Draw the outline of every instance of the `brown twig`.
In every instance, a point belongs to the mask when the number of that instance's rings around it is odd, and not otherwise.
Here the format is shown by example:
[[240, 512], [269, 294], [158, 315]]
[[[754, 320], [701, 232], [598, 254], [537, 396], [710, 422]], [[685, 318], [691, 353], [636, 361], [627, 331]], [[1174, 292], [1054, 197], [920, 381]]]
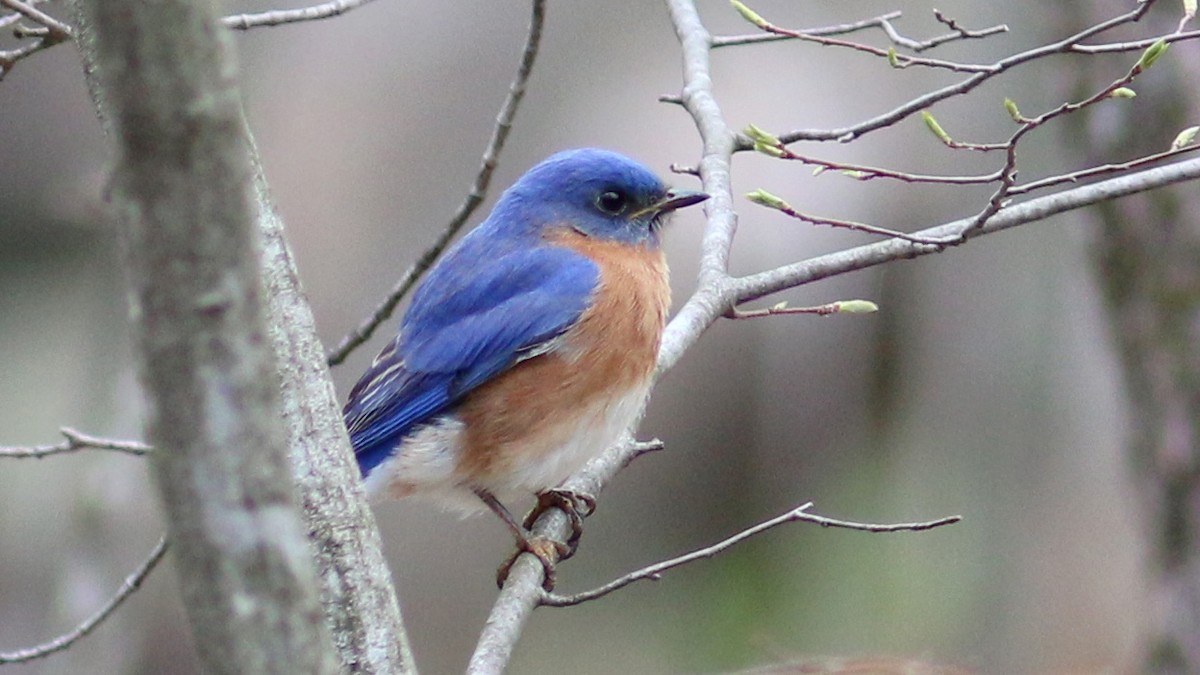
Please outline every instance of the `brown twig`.
[[437, 239], [405, 273], [371, 315], [341, 341], [328, 355], [327, 362], [330, 366], [339, 365], [356, 348], [368, 340], [381, 323], [390, 317], [397, 305], [414, 287], [482, 202], [484, 198], [526, 88], [539, 48], [545, 13], [545, 0], [533, 0], [529, 30], [516, 75], [510, 85], [509, 92], [497, 118], [491, 139], [483, 154], [480, 167], [468, 193]]
[[702, 559], [711, 558], [752, 537], [784, 524], [799, 521], [832, 527], [878, 533], [909, 531], [924, 531], [959, 522], [962, 516], [956, 515], [923, 522], [884, 524], [863, 523], [825, 517], [807, 512], [813, 505], [811, 501], [781, 515], [748, 528], [713, 545], [632, 572], [595, 589], [571, 595], [544, 593], [540, 601], [541, 605], [553, 607], [566, 607], [597, 599], [640, 580], [659, 580], [663, 572]]
[[127, 577], [117, 591], [101, 608], [70, 631], [42, 644], [9, 652], [0, 652], [0, 665], [23, 663], [47, 656], [66, 649], [90, 633], [103, 622], [126, 600], [137, 591], [148, 576], [162, 559], [168, 548], [167, 538], [163, 535], [145, 561]]

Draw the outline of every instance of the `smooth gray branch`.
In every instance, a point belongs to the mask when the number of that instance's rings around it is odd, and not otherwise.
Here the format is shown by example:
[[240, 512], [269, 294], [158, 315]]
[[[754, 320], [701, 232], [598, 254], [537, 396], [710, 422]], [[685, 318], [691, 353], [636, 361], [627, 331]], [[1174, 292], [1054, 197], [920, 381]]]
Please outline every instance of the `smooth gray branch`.
[[[800, 32], [810, 35], [821, 36], [843, 35], [875, 27], [881, 27], [889, 22], [902, 16], [902, 11], [893, 11], [877, 17], [835, 25], [800, 30]], [[717, 48], [794, 39], [790, 36], [768, 33], [755, 33], [755, 34], [732, 36], [713, 36], [711, 43], [713, 49]]]
[[884, 524], [874, 524], [834, 519], [806, 512], [814, 505], [811, 501], [783, 514], [745, 529], [715, 544], [632, 572], [595, 589], [571, 595], [544, 593], [539, 604], [552, 607], [566, 607], [597, 599], [640, 580], [658, 580], [665, 571], [699, 560], [711, 558], [756, 535], [781, 525], [797, 521], [817, 524], [823, 527], [833, 527], [879, 533], [907, 531], [924, 531], [959, 522], [962, 516], [956, 515], [923, 522]]
[[68, 648], [91, 632], [102, 623], [126, 600], [136, 592], [148, 576], [162, 559], [168, 547], [167, 539], [164, 535], [159, 540], [145, 561], [127, 577], [117, 591], [101, 608], [70, 631], [42, 644], [9, 652], [0, 652], [0, 665], [22, 663], [41, 658]]
[[151, 446], [137, 441], [131, 441], [108, 439], [91, 436], [64, 426], [59, 432], [67, 439], [58, 444], [23, 447], [0, 447], [0, 458], [40, 458], [87, 449], [107, 450], [139, 456], [147, 454], [152, 451]]
[[[1190, 159], [1087, 185], [1002, 208], [980, 228], [972, 233], [971, 239], [1051, 217], [1058, 214], [1126, 196], [1187, 181], [1200, 179], [1200, 159]], [[907, 259], [938, 252], [943, 249], [893, 239], [821, 256], [771, 270], [733, 279], [731, 283], [738, 302], [744, 302], [819, 280], [901, 259]], [[925, 239], [955, 242], [975, 222], [973, 216], [913, 233]]]
[[225, 27], [238, 30], [246, 30], [259, 27], [270, 27], [334, 17], [367, 4], [374, 0], [334, 0], [317, 5], [289, 10], [275, 10], [259, 13], [224, 16], [220, 21]]

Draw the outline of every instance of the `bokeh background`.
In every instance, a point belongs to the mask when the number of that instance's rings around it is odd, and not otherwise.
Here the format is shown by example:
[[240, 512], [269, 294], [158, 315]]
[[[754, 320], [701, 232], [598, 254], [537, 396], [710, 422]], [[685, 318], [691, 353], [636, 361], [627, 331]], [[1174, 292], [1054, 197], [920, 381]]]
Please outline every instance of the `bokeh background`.
[[[657, 388], [640, 435], [664, 439], [668, 449], [635, 462], [604, 494], [577, 557], [559, 570], [562, 591], [582, 590], [644, 565], [694, 549], [811, 499], [825, 515], [868, 521], [906, 521], [962, 513], [962, 524], [925, 534], [872, 535], [793, 524], [729, 552], [578, 608], [538, 610], [517, 652], [512, 673], [714, 672], [823, 655], [895, 655], [953, 664], [988, 673], [1086, 673], [1131, 671], [1145, 614], [1142, 523], [1122, 452], [1126, 423], [1121, 381], [1087, 254], [1097, 234], [1076, 217], [1058, 217], [937, 255], [838, 278], [781, 295], [794, 306], [861, 297], [881, 304], [878, 315], [825, 318], [786, 317], [717, 324]], [[237, 35], [246, 107], [326, 345], [335, 343], [361, 320], [433, 238], [466, 192], [516, 64], [529, 16], [525, 1], [426, 3], [386, 0], [333, 20]], [[101, 435], [139, 438], [140, 418], [114, 227], [104, 212], [105, 145], [71, 47], [62, 46], [21, 63], [0, 88], [0, 445], [54, 443], [63, 424]], [[27, 646], [66, 631], [101, 604], [150, 549], [163, 525], [144, 460], [95, 453], [0, 464], [0, 651]], [[596, 145], [623, 151], [662, 171], [698, 159], [698, 136], [685, 112], [656, 98], [679, 90], [681, 57], [663, 4], [552, 2], [541, 55], [493, 185], [505, 186], [542, 157], [565, 147]], [[419, 666], [427, 673], [461, 672], [495, 594], [494, 569], [512, 547], [507, 533], [491, 517], [464, 520], [417, 502], [377, 508]], [[958, 76], [889, 68], [877, 59], [810, 45], [775, 43], [719, 51], [714, 58], [715, 91], [730, 124], [778, 130], [842, 126], [875, 115]], [[933, 225], [978, 211], [986, 191], [860, 182], [743, 154], [734, 164], [737, 191], [766, 188], [809, 212], [906, 229]], [[189, 673], [197, 670], [169, 565], [98, 631], [65, 653], [5, 673]], [[1078, 59], [1057, 59], [1019, 71], [935, 110], [956, 139], [998, 141], [1012, 128], [1000, 101], [1012, 96], [1027, 113], [1048, 109], [1076, 87]], [[985, 62], [1061, 36], [1066, 26], [1039, 1], [941, 0], [937, 8], [975, 28], [1007, 22], [1009, 34], [940, 49], [944, 57]], [[747, 273], [869, 241], [864, 235], [813, 228], [742, 202], [733, 270]], [[985, 157], [945, 149], [914, 119], [853, 144], [803, 148], [823, 157], [916, 171], [974, 173], [994, 168]], [[914, 38], [943, 33], [925, 0], [804, 3], [762, 0], [754, 7], [784, 26], [811, 27], [904, 9], [899, 27]], [[697, 210], [678, 215], [667, 242], [677, 304], [694, 288], [702, 218]], [[1036, 177], [1083, 166], [1058, 130], [1045, 130], [1024, 150], [1022, 176]], [[748, 28], [722, 0], [703, 0], [701, 14], [715, 33], [743, 33]], [[386, 339], [379, 337], [334, 372], [344, 393]], [[1104, 60], [1115, 79], [1132, 58]], [[248, 1], [238, 12], [279, 7]]]

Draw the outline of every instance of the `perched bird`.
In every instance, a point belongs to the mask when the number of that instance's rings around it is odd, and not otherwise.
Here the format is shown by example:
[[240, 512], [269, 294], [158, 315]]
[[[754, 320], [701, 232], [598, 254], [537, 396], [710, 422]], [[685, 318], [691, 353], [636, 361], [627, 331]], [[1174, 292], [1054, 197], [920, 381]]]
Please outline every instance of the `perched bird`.
[[599, 149], [576, 149], [555, 154], [531, 169], [501, 196], [488, 218], [447, 252], [425, 277], [401, 322], [398, 334], [380, 353], [351, 391], [343, 413], [368, 493], [374, 499], [433, 496], [468, 513], [489, 507], [505, 520], [523, 550], [533, 551], [552, 572], [544, 547], [531, 540], [498, 500], [539, 493], [550, 496], [538, 505], [560, 504], [562, 495], [547, 491], [613, 443], [634, 419], [647, 396], [669, 304], [668, 274], [658, 235], [668, 213], [707, 199], [706, 193], [668, 189], [652, 171], [623, 155]]

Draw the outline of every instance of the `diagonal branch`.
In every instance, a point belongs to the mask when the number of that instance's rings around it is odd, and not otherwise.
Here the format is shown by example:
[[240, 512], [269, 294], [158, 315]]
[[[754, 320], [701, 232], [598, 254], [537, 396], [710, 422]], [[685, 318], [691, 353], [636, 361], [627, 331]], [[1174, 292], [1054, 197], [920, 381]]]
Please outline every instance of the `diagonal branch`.
[[468, 193], [437, 239], [405, 273], [388, 295], [362, 324], [344, 338], [328, 355], [327, 361], [330, 366], [339, 365], [356, 348], [368, 340], [379, 325], [391, 316], [399, 302], [413, 289], [417, 282], [447, 247], [469, 218], [483, 201], [526, 88], [539, 49], [545, 13], [545, 0], [533, 0], [529, 29], [516, 74], [510, 86], [508, 95], [498, 114], [492, 136], [483, 154], [480, 167]]
[[128, 576], [116, 592], [101, 608], [70, 631], [42, 644], [9, 652], [0, 652], [0, 665], [22, 663], [38, 659], [68, 648], [91, 632], [108, 618], [120, 605], [137, 591], [148, 576], [162, 559], [168, 547], [167, 538], [162, 536], [145, 561]]
[[924, 522], [885, 524], [872, 524], [834, 519], [806, 512], [813, 506], [811, 501], [783, 514], [745, 529], [715, 544], [635, 571], [594, 589], [576, 594], [564, 595], [545, 593], [540, 602], [542, 606], [559, 607], [569, 607], [602, 597], [640, 580], [658, 580], [664, 572], [698, 560], [711, 558], [754, 536], [781, 525], [798, 521], [816, 524], [826, 527], [835, 527], [877, 533], [886, 533], [906, 531], [924, 531], [959, 522], [962, 517], [957, 515]]

